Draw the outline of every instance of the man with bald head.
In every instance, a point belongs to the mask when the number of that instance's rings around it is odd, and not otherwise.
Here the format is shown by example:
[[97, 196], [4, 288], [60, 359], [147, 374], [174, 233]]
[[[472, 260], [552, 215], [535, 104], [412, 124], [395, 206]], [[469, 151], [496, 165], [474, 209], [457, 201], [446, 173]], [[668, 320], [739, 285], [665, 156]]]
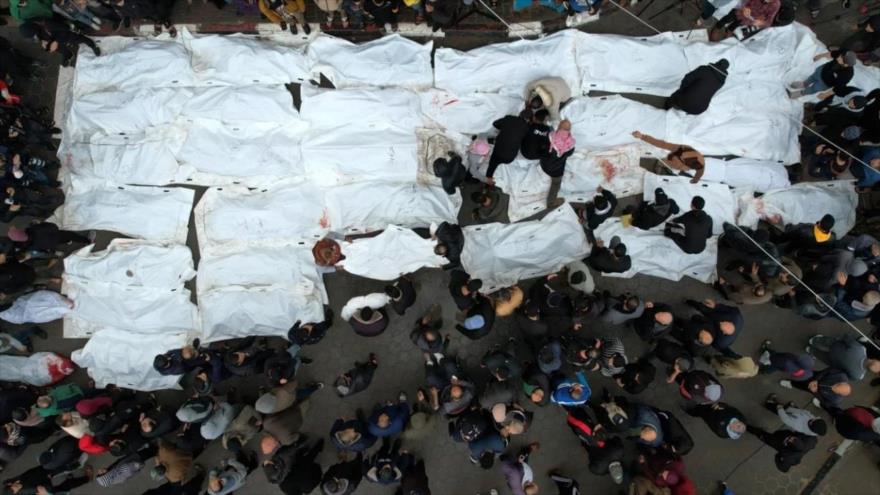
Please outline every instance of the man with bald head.
[[711, 346], [725, 356], [735, 359], [742, 357], [731, 349], [732, 344], [736, 341], [745, 323], [741, 311], [736, 307], [716, 303], [713, 299], [707, 299], [701, 302], [691, 300], [687, 301], [690, 306], [699, 311], [712, 323], [711, 331], [713, 335]]
[[655, 303], [651, 301], [645, 302], [645, 309], [640, 317], [632, 321], [632, 325], [638, 336], [643, 340], [649, 342], [653, 341], [667, 334], [672, 328], [674, 320], [672, 309], [669, 305], [662, 303]]
[[815, 373], [810, 381], [805, 381], [795, 382], [787, 380], [780, 381], [780, 385], [786, 388], [795, 388], [809, 392], [814, 395], [813, 404], [818, 407], [831, 411], [839, 409], [844, 398], [852, 394], [852, 389], [846, 373], [840, 370], [833, 368], [827, 368]]

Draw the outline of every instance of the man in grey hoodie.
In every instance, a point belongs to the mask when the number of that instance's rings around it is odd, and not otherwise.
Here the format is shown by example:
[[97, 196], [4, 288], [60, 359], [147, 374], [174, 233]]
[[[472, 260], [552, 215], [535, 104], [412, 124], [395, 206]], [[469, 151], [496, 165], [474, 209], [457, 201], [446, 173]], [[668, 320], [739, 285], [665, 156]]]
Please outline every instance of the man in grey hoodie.
[[841, 337], [830, 337], [822, 335], [816, 335], [809, 339], [809, 344], [806, 348], [807, 352], [826, 363], [831, 367], [836, 368], [846, 373], [850, 380], [857, 381], [863, 379], [867, 370], [876, 375], [880, 373], [880, 360], [868, 358], [866, 346], [851, 335], [847, 334]]

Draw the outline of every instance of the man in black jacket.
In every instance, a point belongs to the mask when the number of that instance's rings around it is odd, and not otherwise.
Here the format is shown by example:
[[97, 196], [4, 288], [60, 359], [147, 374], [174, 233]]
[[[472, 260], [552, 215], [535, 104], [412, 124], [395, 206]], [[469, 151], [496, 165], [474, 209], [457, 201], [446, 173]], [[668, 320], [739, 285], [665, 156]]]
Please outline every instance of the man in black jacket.
[[739, 439], [746, 430], [745, 418], [739, 410], [723, 402], [718, 402], [713, 404], [707, 404], [699, 405], [686, 409], [685, 412], [691, 416], [702, 418], [712, 432], [720, 438], [733, 439]]
[[526, 135], [521, 144], [521, 152], [524, 158], [532, 160], [539, 160], [545, 157], [549, 154], [549, 148], [550, 144], [548, 136], [552, 128], [545, 123], [550, 113], [546, 109], [542, 109], [535, 112]]
[[671, 220], [667, 223], [663, 234], [674, 241], [686, 254], [700, 254], [706, 247], [706, 242], [712, 235], [712, 218], [703, 211], [705, 200], [699, 196], [693, 197], [690, 211]]
[[631, 258], [627, 254], [626, 246], [620, 240], [618, 236], [615, 236], [611, 239], [609, 247], [604, 247], [602, 241], [597, 241], [593, 248], [589, 257], [585, 260], [589, 265], [592, 268], [603, 273], [622, 273], [627, 271], [632, 267]]
[[385, 286], [385, 293], [391, 298], [390, 305], [398, 315], [404, 315], [405, 311], [415, 303], [416, 299], [416, 294], [415, 287], [411, 279], [406, 276], [402, 276], [392, 284]]
[[668, 198], [662, 188], [655, 189], [655, 198], [654, 202], [643, 201], [632, 214], [632, 225], [637, 228], [647, 230], [663, 223], [671, 216], [678, 213], [680, 211], [676, 202]]
[[793, 467], [800, 463], [804, 455], [815, 447], [817, 442], [816, 437], [810, 436], [784, 429], [778, 430], [771, 434], [762, 429], [748, 425], [746, 429], [764, 443], [776, 450], [775, 461], [777, 469], [782, 472], [787, 472]]
[[525, 109], [518, 116], [508, 115], [493, 122], [493, 126], [499, 130], [499, 132], [494, 141], [494, 145], [486, 174], [489, 183], [494, 185], [494, 181], [493, 177], [498, 165], [510, 163], [517, 158], [523, 141], [529, 132], [532, 113], [530, 109]]
[[334, 387], [337, 393], [341, 397], [346, 397], [364, 390], [370, 385], [375, 371], [378, 366], [378, 360], [376, 355], [371, 353], [365, 363], [355, 362], [353, 368], [338, 376], [334, 383]]
[[603, 222], [612, 216], [618, 203], [616, 196], [611, 192], [604, 189], [600, 186], [597, 190], [598, 194], [594, 198], [592, 202], [587, 203], [581, 215], [582, 217], [581, 221], [589, 230], [594, 230]]
[[677, 90], [668, 98], [665, 104], [665, 109], [676, 108], [689, 114], [696, 115], [703, 113], [708, 107], [712, 98], [723, 86], [726, 80], [729, 63], [726, 59], [721, 59], [715, 63], [701, 66], [686, 74]]

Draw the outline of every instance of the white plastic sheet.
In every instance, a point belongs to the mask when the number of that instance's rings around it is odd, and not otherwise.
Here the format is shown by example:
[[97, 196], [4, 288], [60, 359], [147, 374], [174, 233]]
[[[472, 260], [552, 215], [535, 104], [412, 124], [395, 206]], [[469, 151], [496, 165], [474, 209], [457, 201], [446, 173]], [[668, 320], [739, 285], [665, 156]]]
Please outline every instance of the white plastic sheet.
[[689, 178], [677, 176], [661, 176], [651, 173], [645, 173], [643, 198], [647, 201], [654, 201], [654, 190], [659, 187], [663, 189], [669, 199], [674, 199], [683, 213], [689, 210], [691, 201], [696, 196], [700, 196], [706, 201], [703, 210], [713, 219], [713, 234], [718, 235], [723, 232], [723, 223], [736, 223], [736, 200], [729, 187], [723, 184], [707, 182], [700, 182], [692, 185]]
[[168, 188], [114, 185], [108, 182], [72, 177], [69, 186], [66, 190], [66, 200], [64, 205], [56, 211], [61, 228], [72, 230], [107, 230], [150, 240], [170, 241], [182, 244], [186, 241], [190, 211], [195, 191], [182, 188]]
[[791, 186], [786, 167], [780, 162], [765, 161], [746, 158], [736, 158], [725, 160], [706, 156], [704, 172], [701, 181], [724, 183], [734, 188], [747, 187], [759, 192], [787, 188]]
[[434, 253], [437, 241], [423, 238], [411, 230], [390, 224], [383, 232], [374, 237], [357, 239], [342, 246], [342, 251], [346, 258], [337, 265], [349, 273], [377, 280], [393, 280], [404, 274], [411, 273], [423, 268], [438, 268], [448, 263], [445, 258]]
[[390, 224], [410, 228], [427, 227], [432, 223], [450, 222], [457, 223], [457, 216], [461, 203], [460, 194], [449, 196], [441, 187], [425, 186], [413, 183], [359, 182], [328, 189], [325, 195], [326, 207], [330, 221], [330, 230], [348, 235], [366, 233], [383, 229]]
[[209, 119], [242, 125], [275, 123], [281, 125], [288, 125], [301, 120], [298, 112], [295, 107], [292, 95], [285, 86], [281, 85], [199, 88], [194, 90], [191, 98], [187, 100], [181, 109], [180, 116], [189, 119]]
[[185, 103], [193, 94], [192, 90], [171, 88], [156, 88], [121, 92], [115, 91], [89, 93], [75, 98], [72, 103], [64, 130], [65, 139], [77, 141], [87, 140], [90, 135], [97, 132], [108, 134], [131, 133], [145, 130], [150, 127], [170, 124], [180, 113]]
[[307, 53], [312, 65], [311, 69], [314, 80], [318, 80], [319, 74], [324, 74], [337, 88], [354, 87], [404, 87], [412, 89], [426, 89], [433, 84], [433, 71], [431, 65], [431, 53], [434, 43], [419, 44], [396, 34], [361, 44], [355, 44], [345, 40], [325, 35], [318, 36], [309, 43]]
[[243, 286], [289, 286], [304, 294], [318, 293], [318, 303], [323, 299], [323, 282], [311, 252], [311, 246], [287, 245], [257, 246], [241, 250], [233, 250], [221, 248], [212, 250], [209, 255], [202, 258], [199, 265], [198, 290], [200, 294], [213, 289], [234, 285]]
[[645, 169], [640, 167], [640, 158], [643, 153], [640, 145], [630, 145], [602, 151], [591, 151], [587, 152], [577, 151], [567, 159], [565, 171], [560, 190], [560, 195], [570, 202], [587, 202], [592, 200], [597, 193], [597, 188], [601, 187], [612, 192], [619, 197], [642, 194]]
[[639, 143], [631, 134], [635, 130], [662, 139], [667, 135], [667, 112], [663, 110], [616, 95], [611, 96], [574, 98], [562, 110], [562, 116], [571, 121], [571, 131], [576, 140], [578, 149], [606, 149]]
[[17, 297], [9, 308], [0, 313], [0, 319], [13, 324], [22, 324], [29, 323], [38, 324], [51, 322], [62, 318], [71, 311], [70, 301], [58, 293], [50, 290], [38, 290]]
[[319, 129], [311, 131], [304, 139], [302, 146], [302, 154], [308, 177], [320, 186], [329, 186], [354, 182], [360, 180], [382, 180], [390, 182], [413, 182], [417, 179], [418, 165], [418, 142], [414, 129], [399, 127], [390, 123], [376, 123], [363, 126], [344, 126], [332, 129]]
[[323, 192], [308, 182], [280, 183], [272, 187], [251, 190], [238, 186], [207, 189], [193, 212], [200, 245], [204, 248], [219, 244], [257, 245], [268, 244], [282, 240], [289, 243], [301, 242], [310, 245], [325, 236], [329, 228], [329, 220], [324, 205]]
[[74, 372], [74, 368], [69, 360], [50, 352], [38, 352], [27, 356], [0, 355], [0, 381], [25, 383], [34, 386], [45, 386], [55, 383]]
[[637, 274], [648, 275], [675, 281], [687, 276], [705, 283], [711, 283], [715, 278], [718, 248], [717, 236], [710, 238], [704, 251], [698, 254], [685, 254], [671, 239], [664, 237], [662, 226], [648, 231], [632, 227], [624, 227], [618, 218], [605, 220], [593, 233], [608, 246], [612, 237], [618, 236], [627, 248], [627, 254], [631, 257], [632, 263], [631, 269], [622, 273], [605, 273], [601, 275], [608, 277], [631, 278]]
[[319, 321], [323, 319], [322, 300], [314, 294], [305, 294], [285, 286], [229, 286], [206, 291], [199, 296], [204, 341], [208, 342], [257, 335], [286, 336], [289, 329], [296, 321]]
[[322, 89], [304, 84], [301, 88], [302, 103], [300, 110], [303, 119], [320, 128], [338, 128], [343, 126], [360, 127], [374, 123], [395, 125], [402, 128], [409, 129], [423, 125], [424, 121], [421, 115], [419, 96], [414, 92], [404, 89], [350, 89], [334, 90]]
[[482, 279], [486, 292], [515, 284], [519, 280], [541, 276], [557, 271], [567, 263], [587, 256], [590, 248], [584, 231], [573, 209], [566, 204], [550, 212], [540, 220], [511, 224], [495, 223], [463, 227], [465, 243], [461, 259], [464, 270], [474, 278]]
[[143, 391], [152, 391], [178, 388], [179, 376], [162, 376], [153, 367], [153, 361], [156, 355], [161, 354], [173, 349], [179, 349], [186, 344], [187, 336], [183, 333], [171, 333], [145, 336], [125, 330], [111, 328], [103, 329], [90, 338], [83, 348], [73, 352], [71, 357], [76, 364], [87, 369], [88, 374], [95, 382], [95, 387], [102, 388], [110, 384], [129, 389]]
[[757, 198], [750, 192], [743, 193], [739, 199], [740, 212], [737, 224], [755, 228], [760, 220], [779, 222], [784, 225], [803, 223], [816, 223], [826, 214], [832, 214], [836, 220], [832, 231], [840, 238], [855, 226], [858, 198], [852, 181], [834, 181], [832, 182], [821, 182], [799, 183], [787, 189], [769, 191]]
[[87, 280], [146, 287], [165, 288], [179, 287], [196, 275], [193, 264], [192, 255], [189, 248], [183, 245], [123, 239], [113, 239], [105, 250], [94, 252], [95, 245], [86, 246], [64, 259], [65, 276]]
[[[501, 165], [497, 168], [494, 177], [496, 186], [509, 196], [508, 209], [508, 219], [513, 222], [527, 218], [546, 209], [547, 199], [552, 179], [542, 171], [538, 160], [528, 160], [519, 155], [513, 162]], [[482, 157], [469, 153], [469, 170], [474, 177], [485, 180], [488, 166], [488, 156]]]
[[143, 88], [184, 87], [192, 86], [196, 83], [195, 75], [190, 65], [190, 58], [183, 44], [176, 41], [140, 40], [110, 54], [102, 44], [102, 56], [96, 56], [89, 50], [82, 50], [77, 57], [74, 95], [81, 95], [100, 91], [127, 90]]
[[432, 89], [419, 93], [421, 104], [421, 112], [439, 126], [444, 129], [469, 135], [474, 135], [487, 133], [493, 130], [492, 123], [505, 115], [518, 114], [523, 106], [522, 96], [479, 93], [465, 93], [457, 94], [447, 91]]
[[230, 36], [212, 35], [195, 37], [184, 31], [179, 35], [192, 56], [192, 67], [201, 83], [208, 85], [224, 85], [241, 86], [259, 84], [276, 84], [299, 83], [306, 81], [310, 73], [308, 59], [301, 50], [241, 36]]
[[435, 87], [460, 94], [476, 92], [498, 93], [522, 97], [529, 82], [545, 77], [562, 77], [572, 90], [572, 94], [577, 94], [580, 78], [575, 55], [575, 38], [572, 30], [566, 30], [535, 40], [523, 40], [507, 43], [490, 45], [463, 52], [448, 48], [438, 48], [434, 54]]

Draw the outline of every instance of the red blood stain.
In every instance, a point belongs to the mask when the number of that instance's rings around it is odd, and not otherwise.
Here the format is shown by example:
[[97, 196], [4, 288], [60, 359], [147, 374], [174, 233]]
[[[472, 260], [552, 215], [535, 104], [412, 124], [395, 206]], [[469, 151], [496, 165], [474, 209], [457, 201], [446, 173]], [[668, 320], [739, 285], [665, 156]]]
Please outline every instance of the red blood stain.
[[602, 170], [605, 182], [609, 182], [616, 176], [617, 172], [615, 165], [606, 159], [602, 159], [600, 162], [600, 166]]

